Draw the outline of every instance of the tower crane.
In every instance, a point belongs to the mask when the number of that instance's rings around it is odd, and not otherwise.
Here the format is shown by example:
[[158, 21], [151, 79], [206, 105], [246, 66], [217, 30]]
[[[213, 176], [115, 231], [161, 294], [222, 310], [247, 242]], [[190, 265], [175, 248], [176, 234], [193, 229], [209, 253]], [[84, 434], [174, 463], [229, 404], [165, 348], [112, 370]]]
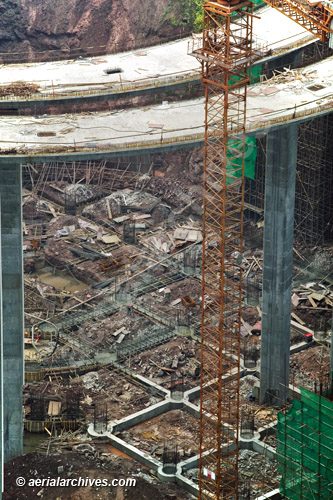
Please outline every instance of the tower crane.
[[[200, 431], [199, 500], [238, 499], [238, 454], [240, 355], [241, 288], [242, 273], [241, 268], [243, 233], [245, 132], [247, 87], [251, 79], [251, 63], [258, 53], [253, 44], [253, 3], [246, 0], [211, 0], [203, 2], [203, 37], [193, 40], [192, 54], [202, 63], [202, 80], [205, 91], [205, 121], [202, 289]], [[333, 48], [333, 2], [324, 0], [265, 0], [265, 2], [290, 18], [324, 42], [329, 42]]]

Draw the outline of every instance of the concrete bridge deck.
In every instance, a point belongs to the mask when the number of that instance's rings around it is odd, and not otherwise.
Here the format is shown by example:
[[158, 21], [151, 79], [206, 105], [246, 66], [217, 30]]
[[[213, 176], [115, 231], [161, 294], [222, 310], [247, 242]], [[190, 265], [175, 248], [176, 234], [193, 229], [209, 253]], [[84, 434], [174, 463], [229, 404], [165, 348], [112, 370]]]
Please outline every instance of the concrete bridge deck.
[[[34, 117], [1, 117], [0, 122], [0, 154], [31, 159], [36, 156], [53, 156], [65, 153], [73, 155], [80, 154], [100, 154], [104, 157], [111, 153], [119, 155], [138, 150], [155, 150], [168, 147], [177, 148], [202, 143], [204, 131], [204, 99], [165, 103], [135, 109], [106, 112], [51, 116], [38, 118]], [[249, 88], [248, 97], [246, 130], [250, 136], [261, 130], [274, 128], [295, 120], [305, 120], [333, 110], [333, 56], [301, 70], [297, 76], [288, 76], [283, 83], [266, 82], [253, 85]]]

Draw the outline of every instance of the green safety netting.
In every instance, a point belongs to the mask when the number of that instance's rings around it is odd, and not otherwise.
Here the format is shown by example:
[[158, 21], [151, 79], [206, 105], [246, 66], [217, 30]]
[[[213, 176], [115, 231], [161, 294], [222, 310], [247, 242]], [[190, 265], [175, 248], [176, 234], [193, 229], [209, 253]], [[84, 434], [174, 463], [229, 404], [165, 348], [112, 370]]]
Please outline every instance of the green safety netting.
[[251, 73], [251, 84], [256, 83], [260, 81], [260, 77], [262, 73], [262, 65], [258, 65], [252, 66]]
[[[226, 183], [229, 184], [232, 182], [233, 178], [242, 176], [242, 157], [241, 153], [242, 149], [242, 141], [231, 140], [228, 142], [227, 159], [227, 176]], [[256, 137], [245, 137], [245, 152], [244, 175], [251, 179], [255, 179], [255, 167], [257, 154]], [[237, 150], [241, 151], [239, 157], [235, 157], [235, 150], [237, 155]]]
[[280, 487], [280, 493], [290, 500], [306, 499], [311, 500], [326, 500], [333, 498], [333, 402], [322, 396], [312, 393], [305, 389], [301, 389], [301, 399], [294, 401], [291, 408], [285, 413], [278, 414], [277, 435], [277, 450], [278, 470], [282, 477]]
[[[256, 83], [260, 81], [260, 76], [262, 73], [262, 65], [256, 64], [258, 65], [252, 66], [251, 72], [251, 76], [250, 83], [252, 84]], [[235, 83], [240, 80], [240, 77], [237, 75], [233, 75], [229, 81], [229, 85], [231, 85]], [[249, 74], [249, 71], [246, 73]]]

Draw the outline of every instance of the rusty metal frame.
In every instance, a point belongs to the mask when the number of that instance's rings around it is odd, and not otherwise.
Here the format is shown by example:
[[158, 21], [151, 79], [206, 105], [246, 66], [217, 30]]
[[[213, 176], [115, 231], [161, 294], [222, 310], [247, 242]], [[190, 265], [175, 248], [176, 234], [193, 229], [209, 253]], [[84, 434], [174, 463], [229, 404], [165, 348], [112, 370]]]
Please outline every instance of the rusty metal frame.
[[203, 4], [204, 16], [203, 37], [194, 48], [193, 54], [202, 64], [202, 80], [205, 85], [204, 211], [203, 226], [202, 310], [200, 451], [199, 500], [238, 498], [238, 448], [239, 414], [240, 339], [241, 285], [241, 266], [243, 220], [245, 129], [247, 85], [250, 81], [251, 61], [253, 55], [252, 44], [253, 4], [245, 1], [234, 7], [209, 1]]
[[332, 21], [333, 19], [333, 8], [318, 2], [318, 5], [312, 6], [304, 0], [263, 0], [269, 5], [288, 17], [320, 39], [324, 43], [327, 41], [329, 34], [333, 33]]
[[[238, 499], [239, 382], [240, 366], [241, 263], [243, 222], [245, 133], [247, 86], [250, 80], [252, 60], [256, 52], [252, 45], [253, 3], [245, 1], [233, 6], [221, 0], [207, 1], [203, 4], [203, 37], [194, 39], [192, 53], [202, 63], [202, 80], [205, 86], [204, 200], [203, 235], [202, 300], [201, 357], [199, 500]], [[324, 41], [332, 31], [331, 26], [332, 12], [324, 6], [306, 8], [304, 3], [293, 0], [264, 0], [270, 5], [286, 15]]]

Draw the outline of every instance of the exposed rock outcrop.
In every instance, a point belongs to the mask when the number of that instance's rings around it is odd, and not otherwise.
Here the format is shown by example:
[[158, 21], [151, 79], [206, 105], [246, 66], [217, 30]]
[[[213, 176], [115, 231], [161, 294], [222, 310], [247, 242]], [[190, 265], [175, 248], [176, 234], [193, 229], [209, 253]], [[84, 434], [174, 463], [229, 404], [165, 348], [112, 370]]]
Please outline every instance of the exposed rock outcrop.
[[41, 60], [93, 55], [136, 48], [170, 40], [187, 34], [192, 30], [195, 14], [195, 0], [38, 0], [0, 0], [0, 52], [2, 61], [11, 62], [26, 60]]

